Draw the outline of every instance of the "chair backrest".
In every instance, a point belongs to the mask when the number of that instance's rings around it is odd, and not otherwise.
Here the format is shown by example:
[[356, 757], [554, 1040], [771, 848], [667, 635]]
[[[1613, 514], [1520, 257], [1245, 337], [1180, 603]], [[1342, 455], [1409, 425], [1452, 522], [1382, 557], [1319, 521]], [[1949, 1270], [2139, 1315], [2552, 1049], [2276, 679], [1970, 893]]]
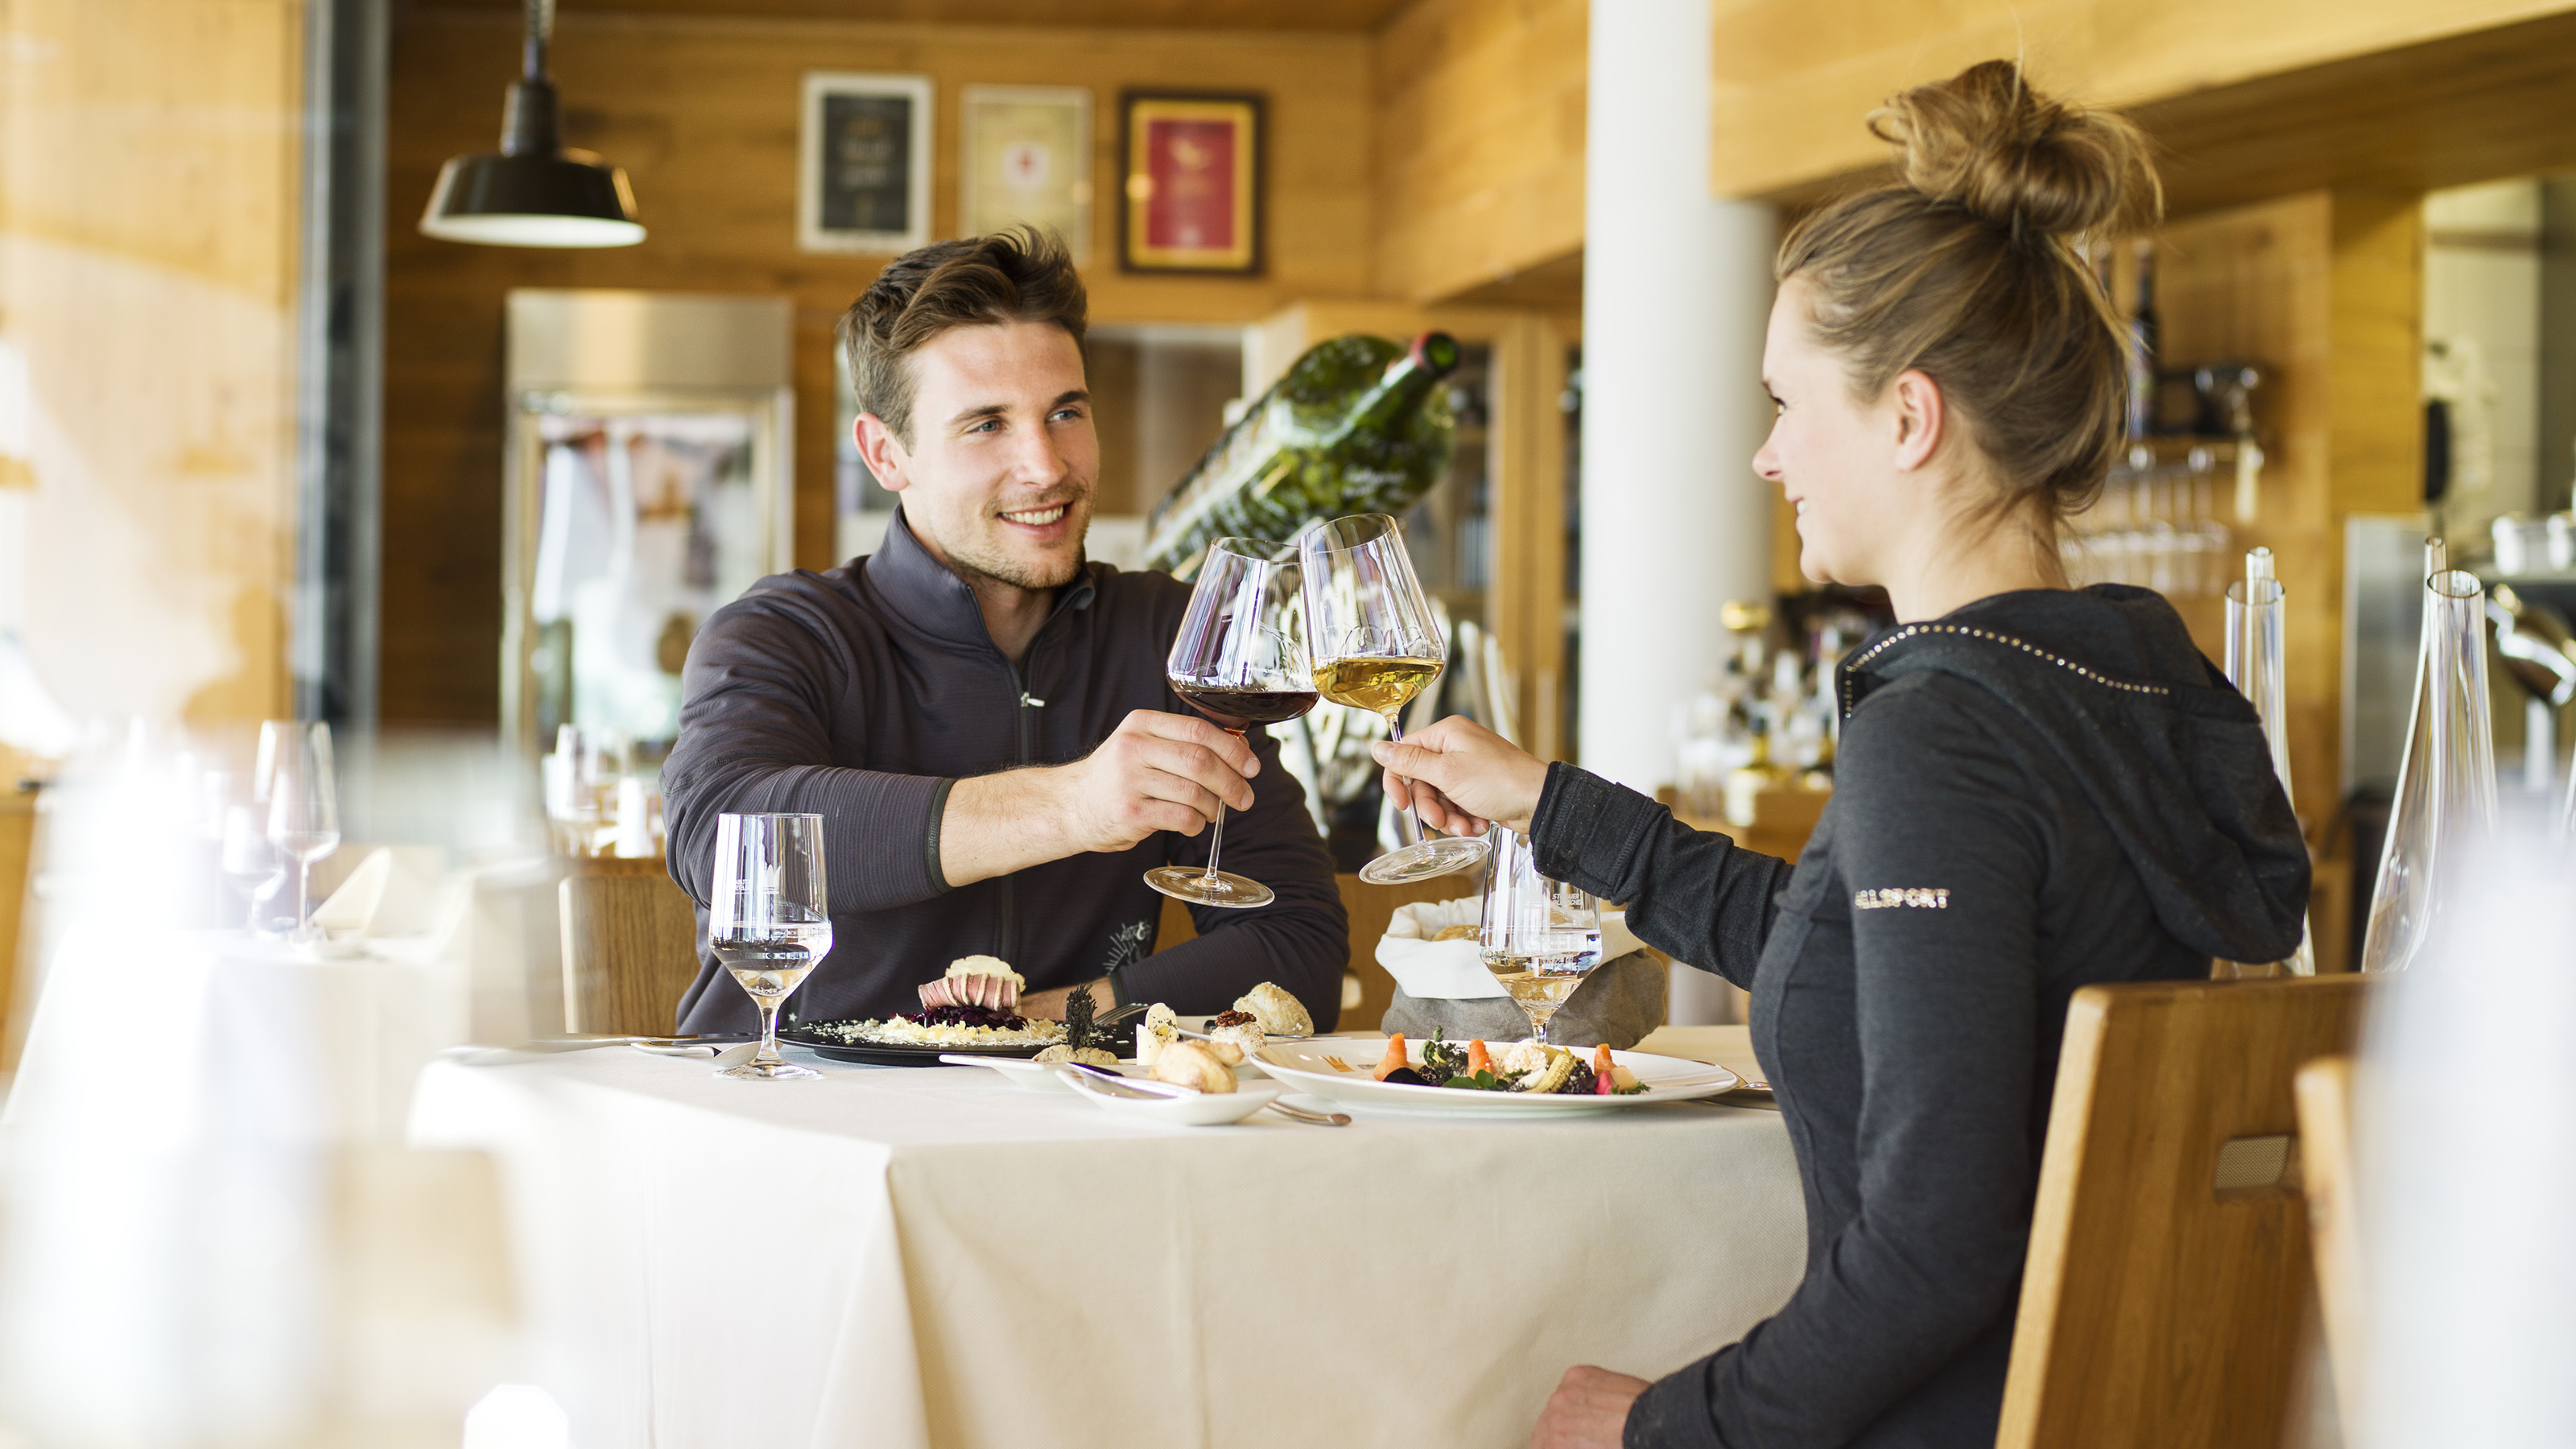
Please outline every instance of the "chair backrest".
[[2144, 983], [2082, 989], [2071, 1005], [2044, 1153], [1997, 1449], [2082, 1445], [2085, 1449], [2277, 1447], [2287, 1422], [2310, 1276], [2305, 1203], [2299, 1187], [2293, 1074], [2304, 1061], [2353, 1047], [2369, 985], [2364, 977], [2345, 976], [2240, 982]]
[[[1375, 949], [1398, 907], [1408, 904], [1443, 901], [1476, 894], [1482, 877], [1471, 871], [1402, 885], [1384, 886], [1364, 882], [1354, 873], [1338, 873], [1335, 880], [1349, 919], [1349, 952], [1345, 979], [1357, 981], [1356, 1003], [1347, 984], [1337, 1029], [1345, 1031], [1377, 1030], [1396, 990], [1393, 978], [1376, 960]], [[1196, 937], [1194, 922], [1183, 902], [1166, 897], [1155, 950], [1159, 951]]]
[[2303, 1175], [2322, 1321], [2340, 1421], [2347, 1426], [2365, 1422], [2358, 1395], [2367, 1371], [2364, 1335], [2367, 1321], [2356, 1198], [2353, 1113], [2355, 1059], [2348, 1054], [2315, 1058], [2297, 1070], [2296, 1091]]
[[674, 1030], [678, 1003], [699, 970], [694, 906], [677, 885], [663, 875], [574, 873], [560, 883], [565, 1026], [569, 1032], [659, 1035]]

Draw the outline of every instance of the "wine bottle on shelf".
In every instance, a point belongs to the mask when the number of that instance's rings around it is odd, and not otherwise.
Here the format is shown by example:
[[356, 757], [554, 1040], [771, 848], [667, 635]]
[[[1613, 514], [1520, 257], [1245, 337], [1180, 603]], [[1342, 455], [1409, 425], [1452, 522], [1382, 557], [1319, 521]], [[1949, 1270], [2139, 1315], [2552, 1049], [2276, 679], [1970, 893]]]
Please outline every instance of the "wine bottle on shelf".
[[1309, 522], [1338, 516], [1375, 513], [1400, 515], [1438, 480], [1450, 457], [1453, 418], [1439, 384], [1459, 363], [1459, 345], [1445, 333], [1427, 332], [1402, 349], [1388, 340], [1356, 334], [1333, 338], [1310, 349], [1225, 432], [1149, 516], [1146, 565], [1190, 579], [1210, 541], [1225, 536], [1290, 539]]
[[2159, 323], [2154, 296], [2155, 258], [2152, 243], [2141, 241], [2134, 248], [2137, 266], [2137, 304], [2131, 320], [2128, 365], [2127, 432], [2132, 440], [2144, 438], [2153, 430], [2158, 383]]

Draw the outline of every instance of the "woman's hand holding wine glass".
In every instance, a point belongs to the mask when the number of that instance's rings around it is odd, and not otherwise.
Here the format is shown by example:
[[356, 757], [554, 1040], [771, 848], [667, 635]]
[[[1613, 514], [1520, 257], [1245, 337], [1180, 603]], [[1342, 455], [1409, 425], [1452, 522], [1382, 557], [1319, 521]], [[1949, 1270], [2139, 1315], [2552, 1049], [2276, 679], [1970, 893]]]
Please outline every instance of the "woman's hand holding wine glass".
[[[1448, 646], [1437, 615], [1415, 576], [1397, 519], [1372, 513], [1333, 520], [1308, 531], [1301, 540], [1305, 613], [1317, 691], [1327, 700], [1384, 715], [1391, 739], [1401, 740], [1403, 708], [1440, 677]], [[1436, 877], [1483, 863], [1488, 849], [1481, 837], [1425, 839], [1382, 855], [1362, 866], [1361, 879], [1376, 884], [1395, 884]]]
[[1455, 835], [1481, 835], [1496, 823], [1526, 835], [1545, 786], [1548, 765], [1494, 732], [1462, 716], [1451, 715], [1397, 742], [1383, 742], [1373, 746], [1374, 759], [1384, 767], [1384, 787], [1400, 808], [1416, 809], [1427, 824]]

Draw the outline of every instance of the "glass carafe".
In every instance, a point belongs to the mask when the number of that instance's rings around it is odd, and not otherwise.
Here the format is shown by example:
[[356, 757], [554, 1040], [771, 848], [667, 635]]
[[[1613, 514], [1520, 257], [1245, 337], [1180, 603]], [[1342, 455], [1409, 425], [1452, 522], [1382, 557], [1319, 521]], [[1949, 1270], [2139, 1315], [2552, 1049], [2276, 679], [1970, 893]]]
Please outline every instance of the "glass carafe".
[[[2486, 631], [2483, 587], [2471, 573], [2437, 568], [2425, 580], [2425, 602], [2416, 697], [2370, 910], [2361, 964], [2363, 971], [2407, 970], [2431, 940], [2447, 903], [2456, 897], [2465, 858], [2494, 831], [2497, 793], [2486, 675]], [[2438, 565], [2437, 544], [2428, 549], [2428, 562]]]
[[[2226, 674], [2257, 711], [2286, 800], [2293, 799], [2287, 734], [2283, 631], [2285, 591], [2274, 575], [2274, 560], [2270, 549], [2258, 547], [2247, 552], [2245, 578], [2226, 587]], [[2285, 969], [2290, 975], [2314, 975], [2315, 967], [2310, 927], [2303, 921], [2301, 942], [2291, 958], [2279, 963], [2224, 963], [2220, 973], [2241, 978], [2274, 976]]]

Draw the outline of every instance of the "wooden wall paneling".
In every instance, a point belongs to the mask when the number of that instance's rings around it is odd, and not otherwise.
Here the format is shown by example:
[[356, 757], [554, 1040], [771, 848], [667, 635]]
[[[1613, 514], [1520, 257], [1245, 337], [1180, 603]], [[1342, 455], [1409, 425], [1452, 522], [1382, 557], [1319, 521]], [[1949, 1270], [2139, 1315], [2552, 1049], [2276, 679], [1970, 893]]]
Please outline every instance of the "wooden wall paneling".
[[[1372, 183], [1376, 196], [1376, 290], [1417, 301], [1436, 301], [1532, 271], [1563, 270], [1582, 248], [1589, 10], [1585, 0], [1415, 0], [1382, 25], [1372, 43], [1372, 73], [1378, 116]], [[1573, 293], [1579, 301], [1579, 259]]]
[[[2333, 169], [2338, 158], [2367, 159], [2373, 133], [2405, 155], [2435, 160], [2444, 148], [2470, 152], [2555, 120], [2562, 107], [2536, 71], [2563, 64], [2564, 51], [2519, 40], [2500, 50], [2479, 48], [2474, 35], [2576, 16], [2570, 0], [2383, 0], [2366, 6], [2302, 0], [2247, 6], [2232, 0], [2167, 0], [2148, 7], [2120, 0], [1965, 0], [1942, 6], [1890, 6], [1879, 0], [1715, 0], [1712, 185], [1721, 196], [1783, 195], [1884, 164], [1887, 149], [1868, 134], [1861, 120], [1890, 94], [1990, 58], [2023, 56], [2039, 86], [2123, 110], [2172, 103], [2177, 127], [2218, 144], [2183, 169], [2271, 168], [2257, 190], [2215, 188], [2211, 205], [2358, 178]], [[2332, 76], [2322, 90], [2301, 87], [2300, 74], [2376, 56], [2388, 61], [2384, 84], [2355, 88]], [[2483, 61], [2501, 69], [2455, 91], [2446, 73]], [[2389, 102], [2396, 113], [2366, 125], [2361, 118]], [[2547, 138], [2519, 142], [2523, 148], [2564, 144]], [[2465, 112], [2504, 113], [2481, 122]]]
[[[1361, 34], [914, 24], [567, 11], [552, 54], [569, 140], [628, 168], [650, 238], [635, 249], [556, 253], [438, 243], [417, 234], [417, 217], [445, 157], [492, 146], [505, 86], [517, 68], [516, 12], [424, 2], [405, 11], [395, 32], [389, 132], [382, 716], [390, 723], [490, 724], [498, 715], [500, 600], [502, 295], [513, 286], [606, 287], [789, 294], [796, 306], [797, 561], [809, 567], [834, 563], [832, 323], [887, 259], [799, 253], [793, 244], [798, 78], [808, 69], [927, 72], [936, 84], [932, 234], [948, 235], [957, 214], [958, 104], [966, 84], [1084, 85], [1094, 93], [1092, 256], [1085, 267], [1094, 322], [1247, 324], [1305, 296], [1362, 294], [1368, 289], [1371, 194], [1363, 182], [1372, 124], [1369, 39]], [[1129, 275], [1116, 266], [1117, 93], [1129, 88], [1261, 90], [1270, 96], [1265, 273], [1249, 279]]]
[[13, 488], [24, 511], [23, 552], [0, 569], [24, 568], [22, 642], [40, 681], [73, 718], [229, 723], [283, 714], [289, 695], [284, 603], [292, 584], [298, 260], [305, 6], [302, 0], [12, 0], [0, 9], [8, 77], [0, 85], [0, 328], [25, 370], [29, 428]]
[[[2234, 522], [2223, 476], [2216, 507], [2235, 535], [2226, 570], [2238, 574], [2244, 549], [2270, 546], [2287, 593], [2284, 629], [2294, 797], [2311, 826], [2321, 830], [2334, 814], [2340, 787], [2338, 771], [2341, 607], [2340, 532], [2330, 489], [2333, 198], [2311, 193], [2175, 223], [2157, 238], [2157, 287], [2163, 351], [2169, 366], [2233, 359], [2261, 362], [2267, 371], [2260, 421], [2266, 458], [2253, 525]], [[2205, 654], [2224, 660], [2224, 600], [2206, 597], [2177, 601]]]
[[1564, 758], [1561, 724], [1565, 661], [1566, 497], [1566, 426], [1560, 399], [1568, 383], [1567, 341], [1546, 314], [1528, 313], [1512, 320], [1494, 350], [1493, 414], [1494, 472], [1492, 496], [1494, 567], [1487, 598], [1488, 621], [1518, 682], [1516, 706], [1524, 746], [1543, 760]]
[[[1402, 0], [615, 0], [616, 9], [632, 14], [697, 17], [725, 15], [749, 18], [939, 22], [954, 25], [1073, 25], [1106, 27], [1340, 31], [1365, 31], [1378, 25]], [[517, 12], [522, 0], [445, 0], [458, 8]]]

